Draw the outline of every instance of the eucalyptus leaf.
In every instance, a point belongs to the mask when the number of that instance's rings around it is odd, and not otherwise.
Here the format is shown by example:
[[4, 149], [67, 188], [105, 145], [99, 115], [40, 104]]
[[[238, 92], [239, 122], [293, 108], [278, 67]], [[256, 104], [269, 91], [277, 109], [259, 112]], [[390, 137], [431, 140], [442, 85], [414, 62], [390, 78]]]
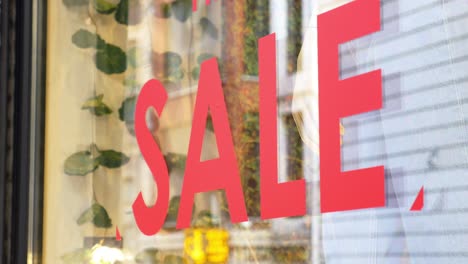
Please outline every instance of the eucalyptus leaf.
[[115, 13], [115, 19], [119, 24], [128, 25], [135, 25], [141, 22], [141, 21], [143, 17], [143, 7], [141, 2], [143, 2], [140, 0], [120, 0]]
[[205, 61], [217, 56], [214, 55], [209, 53], [201, 53], [197, 58], [197, 60], [198, 66], [195, 66], [192, 70], [191, 74], [193, 79], [198, 80], [199, 78], [201, 68], [201, 64]]
[[192, 76], [194, 79], [198, 79], [200, 74], [200, 70], [201, 64], [205, 61], [210, 59], [215, 58], [217, 59], [218, 67], [218, 69], [222, 76], [223, 70], [223, 65], [221, 60], [216, 56], [212, 54], [208, 53], [201, 53], [197, 58], [197, 60], [198, 66], [192, 69]]
[[167, 80], [168, 81], [172, 82], [176, 82], [184, 78], [184, 73], [182, 69], [181, 70], [182, 59], [180, 55], [174, 52], [169, 51], [162, 54], [164, 60], [164, 64], [165, 76]]
[[127, 65], [126, 64], [126, 54], [121, 48], [111, 44], [105, 44], [102, 48], [97, 50], [95, 59], [96, 67], [101, 71], [107, 74], [123, 73], [126, 69]]
[[159, 258], [159, 250], [155, 248], [147, 248], [135, 255], [135, 262], [139, 264], [158, 264], [160, 263]]
[[180, 66], [182, 63], [182, 59], [180, 55], [174, 52], [169, 51], [164, 53], [163, 52], [164, 63], [166, 64], [164, 64], [166, 68], [175, 68], [180, 67]]
[[129, 162], [130, 158], [128, 157], [124, 154], [123, 153], [112, 150], [104, 150], [99, 152], [100, 154], [96, 159], [99, 165], [100, 165], [107, 168], [118, 168], [124, 165]]
[[137, 96], [133, 96], [126, 98], [122, 103], [121, 107], [119, 109], [119, 119], [122, 121], [130, 121], [134, 122], [134, 114], [137, 100]]
[[108, 115], [112, 113], [112, 110], [106, 105], [102, 103], [102, 104], [94, 108], [90, 108], [89, 111], [93, 114], [97, 116], [99, 116]]
[[176, 83], [184, 77], [184, 72], [182, 68], [182, 57], [177, 53], [170, 51], [162, 53], [153, 52], [152, 54], [153, 74], [158, 78], [164, 82], [172, 82]]
[[132, 96], [127, 98], [123, 101], [121, 106], [118, 111], [119, 113], [119, 120], [124, 121], [128, 130], [131, 135], [135, 135], [134, 124], [134, 116], [136, 105], [137, 98], [136, 96]]
[[77, 47], [85, 49], [88, 48], [97, 48], [102, 46], [105, 44], [104, 40], [103, 40], [96, 34], [84, 29], [80, 29], [72, 35], [72, 43], [74, 43]]
[[93, 6], [96, 11], [97, 12], [101, 14], [110, 14], [116, 10], [117, 6], [117, 5], [113, 3], [106, 0], [93, 0]]
[[77, 224], [80, 225], [91, 222], [95, 227], [102, 228], [108, 228], [112, 227], [112, 221], [109, 216], [105, 208], [101, 205], [97, 203], [94, 203], [91, 207], [84, 211], [80, 216], [77, 221]]
[[168, 153], [164, 156], [169, 172], [170, 172], [174, 169], [184, 169], [185, 167], [187, 157], [185, 155], [174, 153]]
[[160, 7], [160, 11], [157, 16], [163, 18], [169, 18], [171, 15], [171, 6], [170, 4], [163, 3]]
[[115, 19], [118, 23], [126, 25], [128, 25], [129, 19], [129, 0], [121, 0], [117, 6], [117, 7], [115, 15]]
[[183, 70], [179, 68], [179, 69], [176, 70], [172, 72], [168, 73], [167, 77], [167, 81], [174, 82], [176, 82], [184, 78], [184, 74]]
[[98, 164], [90, 151], [82, 151], [73, 154], [65, 160], [64, 168], [64, 172], [69, 175], [84, 176], [89, 173], [94, 171], [98, 168]]
[[101, 116], [110, 114], [113, 112], [112, 111], [107, 105], [102, 102], [103, 98], [102, 94], [95, 97], [91, 98], [86, 101], [85, 102], [82, 107], [83, 110], [88, 110], [93, 114], [97, 116]]
[[186, 22], [192, 13], [192, 0], [174, 0], [176, 1], [172, 2], [172, 7], [171, 5], [172, 12], [177, 20], [181, 22]]
[[200, 66], [197, 66], [193, 68], [191, 74], [192, 74], [192, 78], [195, 80], [198, 80], [200, 72]]
[[203, 33], [208, 34], [210, 37], [214, 39], [218, 39], [218, 30], [216, 27], [208, 18], [204, 17], [200, 19], [200, 22], [199, 22], [202, 29]]
[[197, 62], [198, 64], [202, 64], [205, 61], [214, 57], [216, 57], [215, 55], [208, 53], [204, 53], [200, 54], [197, 58]]
[[89, 99], [82, 105], [82, 109], [86, 109], [96, 107], [100, 104], [102, 103], [103, 97], [105, 95], [101, 94], [99, 95], [98, 95]]
[[107, 44], [98, 34], [97, 36], [97, 42], [96, 47], [95, 47], [97, 51], [101, 50], [105, 50], [107, 46]]
[[182, 264], [184, 263], [184, 259], [182, 257], [174, 255], [166, 255], [164, 259], [163, 264]]

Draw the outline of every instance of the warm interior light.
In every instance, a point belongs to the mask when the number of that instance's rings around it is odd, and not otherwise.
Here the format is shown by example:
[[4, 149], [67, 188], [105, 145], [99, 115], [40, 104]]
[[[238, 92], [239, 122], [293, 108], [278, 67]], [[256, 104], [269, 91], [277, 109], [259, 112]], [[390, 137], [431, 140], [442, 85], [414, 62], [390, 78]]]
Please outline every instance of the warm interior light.
[[121, 250], [120, 249], [97, 245], [93, 250], [91, 254], [91, 264], [113, 264], [118, 261], [122, 261], [124, 260], [124, 256]]

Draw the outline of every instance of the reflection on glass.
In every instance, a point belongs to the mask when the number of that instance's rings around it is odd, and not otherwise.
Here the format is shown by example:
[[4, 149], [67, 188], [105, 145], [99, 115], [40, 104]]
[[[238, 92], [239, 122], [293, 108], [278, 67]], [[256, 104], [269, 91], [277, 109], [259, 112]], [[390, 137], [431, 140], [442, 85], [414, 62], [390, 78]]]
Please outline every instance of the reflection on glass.
[[[465, 1], [419, 1], [381, 0], [381, 32], [340, 45], [340, 78], [344, 79], [379, 68], [383, 74], [383, 110], [341, 119], [341, 154], [343, 171], [382, 165], [386, 166], [387, 208], [320, 215], [318, 134], [317, 15], [351, 1], [347, 0], [301, 1], [295, 0], [261, 1], [198, 1], [197, 12], [192, 12], [192, 0], [63, 0], [47, 2], [47, 87], [43, 263], [367, 263], [466, 263], [466, 201], [467, 138], [466, 127], [467, 75], [466, 22], [468, 7]], [[176, 230], [176, 224], [201, 64], [209, 58], [217, 58], [249, 221], [232, 225], [224, 193], [220, 191], [196, 194], [191, 225], [187, 230]], [[305, 179], [307, 183], [307, 215], [266, 221], [260, 219], [258, 76], [257, 38], [276, 32], [278, 91], [278, 165], [279, 181]], [[163, 230], [154, 236], [145, 236], [137, 229], [131, 206], [140, 190], [147, 205], [153, 205], [158, 197], [156, 185], [137, 145], [134, 129], [134, 115], [136, 99], [143, 84], [153, 77], [164, 83], [169, 98], [160, 117], [153, 110], [147, 113], [147, 125], [165, 157], [170, 176], [170, 204]], [[207, 160], [219, 157], [212, 120], [208, 117], [200, 160]], [[408, 211], [422, 185], [426, 191], [424, 211], [417, 213]], [[121, 235], [121, 241], [116, 240], [117, 229]]]
[[[48, 51], [47, 94], [44, 254], [43, 263], [246, 263], [250, 262], [291, 263], [307, 263], [310, 259], [310, 216], [266, 221], [260, 220], [258, 109], [258, 74], [257, 39], [283, 27], [284, 35], [278, 35], [278, 49], [282, 55], [278, 59], [280, 82], [293, 77], [302, 38], [302, 1], [272, 2], [251, 1], [245, 5], [234, 1], [213, 1], [208, 5], [199, 0], [197, 11], [192, 13], [192, 0], [63, 0], [48, 3]], [[231, 224], [224, 192], [199, 193], [195, 198], [191, 227], [185, 230], [175, 229], [191, 128], [193, 110], [202, 62], [213, 57], [217, 58], [235, 147], [250, 222]], [[147, 113], [147, 124], [156, 143], [163, 152], [170, 176], [170, 202], [167, 217], [162, 231], [151, 237], [144, 236], [137, 228], [132, 211], [132, 203], [141, 190], [147, 205], [155, 204], [158, 194], [152, 175], [142, 157], [135, 139], [134, 118], [136, 99], [143, 84], [152, 77], [160, 80], [170, 96], [161, 116], [152, 111]], [[282, 99], [278, 117], [279, 133], [280, 180], [285, 181], [304, 177], [302, 143], [289, 106], [290, 99]], [[200, 160], [218, 158], [215, 133], [209, 116]], [[282, 17], [281, 23], [274, 17]], [[116, 240], [117, 231], [121, 237]]]

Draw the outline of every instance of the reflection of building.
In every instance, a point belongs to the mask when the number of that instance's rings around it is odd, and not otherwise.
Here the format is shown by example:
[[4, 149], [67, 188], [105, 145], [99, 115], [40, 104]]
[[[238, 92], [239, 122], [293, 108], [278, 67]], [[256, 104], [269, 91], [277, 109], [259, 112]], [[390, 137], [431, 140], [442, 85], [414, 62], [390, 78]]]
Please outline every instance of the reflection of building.
[[[259, 220], [260, 206], [259, 183], [258, 136], [258, 71], [256, 42], [258, 38], [273, 32], [277, 34], [278, 64], [278, 77], [279, 111], [278, 115], [279, 135], [278, 149], [279, 153], [279, 172], [281, 181], [293, 180], [305, 176], [309, 182], [311, 177], [303, 175], [311, 170], [303, 170], [303, 149], [299, 134], [294, 122], [291, 106], [292, 85], [296, 77], [296, 60], [299, 51], [297, 46], [301, 44], [303, 28], [302, 17], [307, 18], [310, 5], [307, 1], [280, 1], [276, 2], [262, 1], [248, 1], [244, 3], [239, 2], [223, 1], [222, 6], [220, 25], [224, 23], [225, 30], [221, 44], [222, 49], [219, 55], [222, 63], [223, 88], [228, 109], [235, 148], [243, 181], [244, 191], [248, 212], [252, 222], [240, 228], [230, 227], [231, 255], [231, 263], [246, 263], [246, 261], [262, 260], [280, 264], [289, 258], [301, 263], [311, 258], [310, 249], [310, 209], [306, 217], [274, 220], [262, 225]], [[187, 151], [191, 122], [191, 100], [195, 98], [196, 86], [195, 80], [190, 88], [183, 87], [187, 92], [183, 93], [175, 91], [167, 106], [167, 116], [161, 118], [161, 140], [168, 151], [183, 153]], [[219, 201], [208, 195], [202, 195], [197, 202], [198, 209], [214, 209]], [[216, 156], [215, 146], [209, 144], [214, 141], [213, 134], [209, 131], [205, 137], [205, 147], [204, 158], [212, 158]], [[167, 45], [172, 48], [177, 48], [181, 44], [169, 41]], [[193, 46], [202, 50], [204, 42], [200, 44], [195, 40]], [[170, 237], [160, 234], [158, 240]], [[229, 221], [229, 217], [223, 216], [224, 221]], [[184, 53], [186, 47], [181, 47]]]
[[[44, 263], [83, 262], [91, 251], [99, 255], [116, 252], [133, 255], [148, 247], [155, 247], [165, 254], [182, 254], [184, 235], [169, 228], [156, 236], [144, 237], [137, 228], [132, 215], [131, 205], [140, 189], [148, 205], [153, 203], [157, 195], [153, 181], [132, 135], [133, 115], [128, 113], [142, 84], [149, 78], [156, 77], [164, 81], [170, 97], [161, 120], [151, 120], [151, 131], [159, 130], [158, 139], [165, 152], [183, 154], [187, 152], [193, 104], [197, 86], [195, 78], [200, 54], [209, 53], [219, 57], [222, 66], [223, 84], [234, 140], [245, 188], [251, 222], [239, 227], [228, 224], [226, 216], [221, 214], [222, 200], [211, 194], [196, 196], [197, 212], [207, 208], [219, 217], [230, 231], [232, 263], [244, 263], [248, 260], [262, 260], [279, 263], [294, 259], [305, 262], [309, 259], [310, 241], [309, 217], [273, 220], [266, 223], [259, 222], [258, 163], [258, 89], [256, 40], [260, 37], [276, 31], [278, 40], [278, 70], [280, 110], [278, 114], [280, 179], [285, 180], [307, 177], [302, 164], [302, 146], [292, 118], [290, 106], [291, 84], [294, 80], [297, 55], [302, 37], [302, 19], [309, 16], [309, 1], [213, 1], [208, 8], [199, 2], [199, 11], [193, 15], [190, 9], [179, 8], [168, 20], [167, 1], [130, 1], [133, 5], [125, 6], [126, 0], [112, 1], [62, 0], [36, 4], [25, 10], [17, 11], [24, 23], [28, 31], [16, 33], [33, 51], [30, 64], [17, 60], [27, 73], [18, 72], [18, 84], [23, 86], [25, 94], [18, 92], [15, 96], [34, 97], [17, 99], [15, 107], [27, 113], [18, 114], [20, 122], [15, 132], [21, 145], [20, 154], [29, 147], [23, 156], [32, 158], [31, 164], [22, 164], [28, 171], [18, 166], [23, 160], [14, 159], [23, 178], [13, 190], [34, 191], [28, 200], [25, 195], [18, 203], [21, 212], [11, 218], [29, 225], [29, 230], [22, 226], [19, 240], [25, 240], [28, 231], [32, 240], [27, 240], [19, 250], [32, 246], [32, 258], [42, 259]], [[128, 163], [117, 168], [95, 167], [94, 155], [100, 155], [98, 146], [104, 150], [112, 149], [125, 153]], [[66, 173], [65, 161], [77, 153], [80, 161], [91, 162], [91, 166], [82, 172], [78, 164], [79, 175]], [[206, 132], [203, 159], [217, 156], [212, 132]], [[171, 195], [178, 195], [183, 174], [180, 167], [171, 171]], [[108, 108], [102, 116], [95, 116], [96, 111], [93, 107], [104, 102]], [[107, 243], [114, 240], [117, 225], [123, 238], [123, 243]], [[39, 127], [37, 134], [22, 127], [29, 121], [31, 128]], [[4, 44], [3, 28], [11, 14], [2, 18], [2, 49]], [[102, 241], [105, 247], [93, 248], [92, 244]], [[82, 110], [84, 101], [90, 102], [90, 109]], [[84, 33], [85, 39], [76, 38], [77, 32]], [[109, 55], [121, 55], [117, 61]], [[104, 224], [96, 220], [104, 216]], [[123, 246], [122, 250], [110, 249]], [[6, 1], [0, 1], [2, 9]], [[6, 93], [0, 98], [6, 101]], [[28, 58], [30, 50], [23, 55]]]

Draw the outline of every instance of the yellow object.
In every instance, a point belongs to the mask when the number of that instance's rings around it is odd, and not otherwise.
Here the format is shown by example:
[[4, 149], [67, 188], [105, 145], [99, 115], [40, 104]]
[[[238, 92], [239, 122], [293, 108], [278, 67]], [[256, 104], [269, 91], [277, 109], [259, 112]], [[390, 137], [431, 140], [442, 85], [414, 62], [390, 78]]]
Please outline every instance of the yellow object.
[[229, 233], [225, 230], [221, 228], [192, 228], [185, 231], [184, 251], [191, 263], [199, 264], [210, 263], [227, 263], [229, 255], [229, 244], [228, 246]]

